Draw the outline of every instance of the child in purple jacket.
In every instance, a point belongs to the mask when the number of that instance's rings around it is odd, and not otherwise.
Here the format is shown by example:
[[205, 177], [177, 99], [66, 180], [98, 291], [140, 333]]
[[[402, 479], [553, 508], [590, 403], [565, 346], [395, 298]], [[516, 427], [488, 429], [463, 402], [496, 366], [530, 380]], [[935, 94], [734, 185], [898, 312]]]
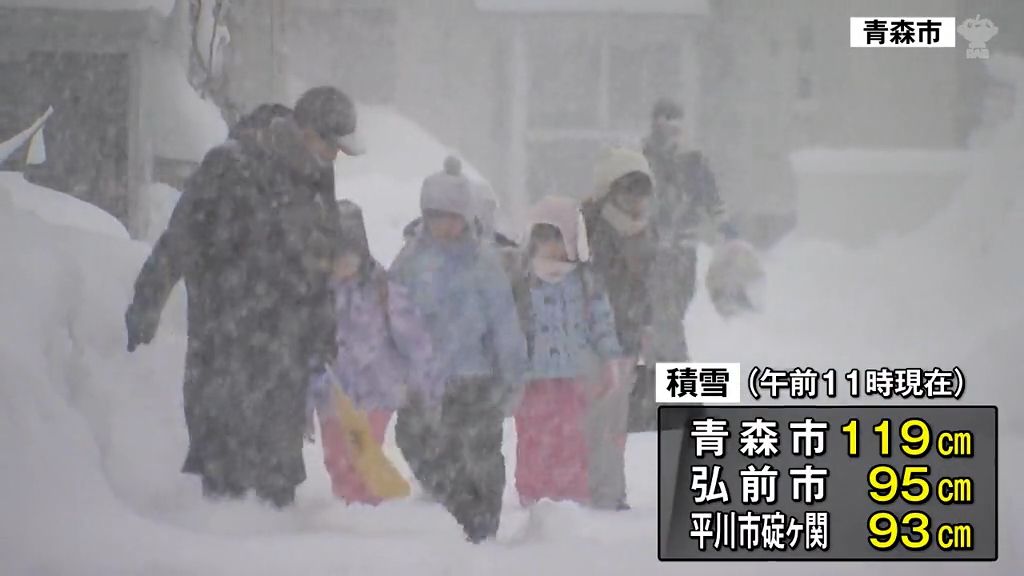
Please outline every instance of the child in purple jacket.
[[[370, 254], [361, 209], [351, 201], [343, 200], [338, 203], [342, 221], [339, 256], [335, 263], [331, 284], [334, 293], [339, 351], [330, 369], [344, 392], [358, 409], [367, 414], [374, 439], [382, 445], [391, 414], [409, 401], [421, 402], [428, 406], [440, 406], [444, 383], [437, 375], [430, 336], [404, 287], [388, 281], [386, 271]], [[334, 494], [349, 503], [377, 504], [380, 500], [366, 490], [352, 464], [337, 416], [329, 408], [330, 377], [323, 375], [312, 382], [310, 393], [310, 407], [319, 413], [325, 464], [331, 477]]]

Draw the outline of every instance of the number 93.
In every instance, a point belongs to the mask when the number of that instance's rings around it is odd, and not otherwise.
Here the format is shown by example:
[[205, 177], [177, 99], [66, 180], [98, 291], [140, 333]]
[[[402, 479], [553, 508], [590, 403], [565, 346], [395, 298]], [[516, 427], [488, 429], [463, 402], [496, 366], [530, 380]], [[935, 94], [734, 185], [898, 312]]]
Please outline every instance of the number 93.
[[[930, 535], [929, 531], [930, 519], [926, 514], [919, 512], [910, 512], [902, 516], [899, 520], [890, 512], [876, 512], [868, 519], [869, 542], [874, 549], [885, 551], [893, 549], [900, 543], [908, 550], [921, 550], [927, 548], [930, 543]], [[901, 526], [909, 529], [909, 534], [900, 534]]]

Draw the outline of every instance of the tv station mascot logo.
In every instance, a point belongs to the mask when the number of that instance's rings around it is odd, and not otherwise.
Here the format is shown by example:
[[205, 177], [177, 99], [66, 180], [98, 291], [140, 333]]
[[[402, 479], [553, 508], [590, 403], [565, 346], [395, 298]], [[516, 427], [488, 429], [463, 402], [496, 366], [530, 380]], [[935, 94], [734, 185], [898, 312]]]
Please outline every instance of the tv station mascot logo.
[[986, 44], [1000, 31], [990, 19], [982, 19], [979, 14], [974, 18], [965, 20], [957, 29], [961, 36], [968, 40], [970, 44], [967, 50], [967, 59], [988, 59], [990, 54]]

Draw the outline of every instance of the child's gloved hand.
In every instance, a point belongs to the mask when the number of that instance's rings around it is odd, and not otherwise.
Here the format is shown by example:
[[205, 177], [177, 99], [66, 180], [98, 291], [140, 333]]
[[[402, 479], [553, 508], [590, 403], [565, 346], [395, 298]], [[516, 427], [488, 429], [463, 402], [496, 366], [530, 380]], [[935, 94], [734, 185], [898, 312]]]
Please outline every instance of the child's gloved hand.
[[641, 336], [641, 344], [639, 356], [635, 364], [642, 365], [654, 365], [654, 332], [652, 327], [648, 326], [643, 329]]

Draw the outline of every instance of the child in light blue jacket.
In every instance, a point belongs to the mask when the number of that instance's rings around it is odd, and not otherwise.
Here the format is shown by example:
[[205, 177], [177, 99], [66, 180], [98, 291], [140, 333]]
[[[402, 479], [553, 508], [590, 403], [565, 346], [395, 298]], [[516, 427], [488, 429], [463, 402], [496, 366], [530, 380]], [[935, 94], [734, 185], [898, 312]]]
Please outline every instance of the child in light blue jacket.
[[497, 534], [505, 479], [504, 459], [501, 452], [503, 420], [520, 394], [528, 362], [525, 339], [521, 329], [509, 280], [493, 250], [480, 243], [473, 230], [474, 206], [469, 180], [462, 175], [459, 160], [449, 157], [442, 172], [425, 179], [420, 197], [424, 224], [398, 255], [389, 272], [393, 281], [405, 287], [426, 324], [431, 337], [434, 357], [446, 382], [440, 416], [431, 417], [429, 408], [411, 405], [398, 411], [395, 436], [412, 470], [428, 494], [444, 504], [462, 526], [468, 539], [476, 544]]
[[525, 394], [516, 415], [517, 441], [516, 483], [521, 503], [528, 505], [543, 498], [590, 503], [588, 440], [586, 429], [588, 403], [605, 384], [602, 367], [623, 355], [616, 334], [613, 313], [605, 291], [587, 266], [588, 252], [585, 233], [581, 230], [579, 204], [573, 199], [562, 197], [545, 197], [531, 210], [529, 236], [522, 272], [513, 282], [526, 333], [531, 364]]

